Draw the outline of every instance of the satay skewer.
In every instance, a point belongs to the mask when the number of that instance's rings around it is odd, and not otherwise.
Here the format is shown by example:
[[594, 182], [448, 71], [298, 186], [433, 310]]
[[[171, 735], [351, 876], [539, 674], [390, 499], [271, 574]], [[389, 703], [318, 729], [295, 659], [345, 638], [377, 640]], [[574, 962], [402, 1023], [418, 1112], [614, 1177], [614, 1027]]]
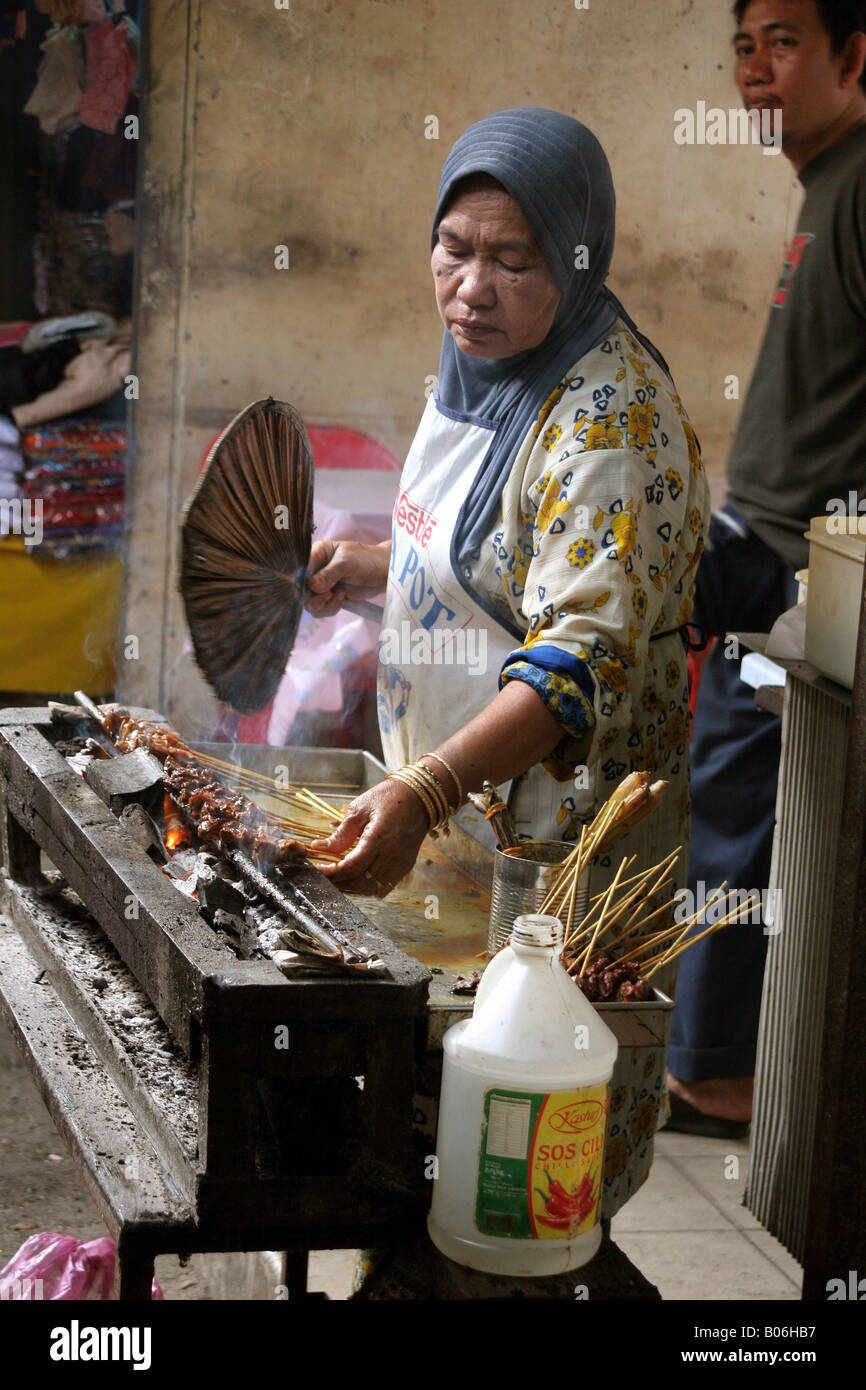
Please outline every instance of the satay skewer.
[[[643, 970], [643, 978], [647, 980], [661, 967], [670, 964], [694, 944], [734, 921], [739, 920], [739, 914], [742, 909], [739, 905], [732, 912], [697, 935], [681, 942], [679, 946], [666, 951], [660, 956], [648, 962], [649, 968]], [[753, 907], [758, 900], [749, 899], [743, 907]]]

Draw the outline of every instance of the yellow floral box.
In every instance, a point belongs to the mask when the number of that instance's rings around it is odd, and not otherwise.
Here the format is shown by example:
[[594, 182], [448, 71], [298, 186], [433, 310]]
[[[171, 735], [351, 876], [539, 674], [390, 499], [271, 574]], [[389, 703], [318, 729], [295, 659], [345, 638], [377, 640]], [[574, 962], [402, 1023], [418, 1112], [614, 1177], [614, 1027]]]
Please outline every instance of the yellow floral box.
[[665, 1079], [674, 1002], [659, 990], [654, 990], [651, 999], [643, 1002], [608, 1002], [593, 1005], [617, 1038], [619, 1048], [610, 1089], [610, 1102], [605, 1153], [605, 1177], [601, 1213], [604, 1218], [611, 1218], [647, 1179], [652, 1163], [655, 1131], [668, 1119], [669, 1109]]

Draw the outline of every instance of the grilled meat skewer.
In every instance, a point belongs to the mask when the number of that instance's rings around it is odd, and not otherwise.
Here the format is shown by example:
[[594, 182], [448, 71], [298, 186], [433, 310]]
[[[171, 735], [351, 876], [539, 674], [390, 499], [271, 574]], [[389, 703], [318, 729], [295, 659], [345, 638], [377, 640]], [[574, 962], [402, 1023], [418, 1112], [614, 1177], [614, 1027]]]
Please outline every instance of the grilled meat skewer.
[[280, 837], [270, 832], [270, 823], [262, 811], [243, 795], [230, 793], [206, 770], [179, 763], [173, 755], [166, 757], [164, 764], [164, 781], [168, 793], [193, 821], [200, 837], [206, 841], [216, 842], [223, 850], [243, 849], [258, 863], [286, 867], [300, 864], [306, 857], [303, 847], [294, 839]]
[[193, 823], [201, 839], [215, 843], [223, 850], [242, 849], [261, 865], [295, 867], [306, 861], [306, 851], [298, 841], [274, 834], [271, 822], [262, 810], [241, 793], [231, 792], [211, 771], [198, 764], [194, 753], [175, 732], [151, 721], [112, 711], [103, 718], [103, 728], [114, 740], [118, 750], [125, 753], [143, 746], [163, 762], [164, 782], [167, 792]]

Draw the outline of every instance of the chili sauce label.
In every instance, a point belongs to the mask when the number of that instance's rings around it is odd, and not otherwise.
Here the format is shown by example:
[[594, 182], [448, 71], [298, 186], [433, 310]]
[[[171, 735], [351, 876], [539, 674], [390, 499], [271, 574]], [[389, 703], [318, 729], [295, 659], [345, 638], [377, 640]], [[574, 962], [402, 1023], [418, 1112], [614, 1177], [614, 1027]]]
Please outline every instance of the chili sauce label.
[[603, 1176], [603, 1161], [609, 1099], [606, 1083], [576, 1091], [540, 1093], [490, 1089], [485, 1095], [475, 1203], [475, 1223], [479, 1233], [515, 1239], [572, 1239], [590, 1230], [596, 1223]]

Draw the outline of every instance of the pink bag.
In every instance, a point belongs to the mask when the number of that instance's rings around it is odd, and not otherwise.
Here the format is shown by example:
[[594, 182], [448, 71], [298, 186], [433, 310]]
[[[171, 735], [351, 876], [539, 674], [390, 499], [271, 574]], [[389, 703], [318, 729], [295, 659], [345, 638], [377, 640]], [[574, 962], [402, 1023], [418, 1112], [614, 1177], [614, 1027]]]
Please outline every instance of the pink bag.
[[[83, 1244], [74, 1237], [51, 1233], [41, 1233], [29, 1237], [0, 1273], [0, 1300], [70, 1300], [87, 1301], [110, 1300], [112, 1295], [116, 1253], [114, 1242], [106, 1236]], [[162, 1291], [155, 1277], [152, 1284], [152, 1299], [164, 1299]]]

